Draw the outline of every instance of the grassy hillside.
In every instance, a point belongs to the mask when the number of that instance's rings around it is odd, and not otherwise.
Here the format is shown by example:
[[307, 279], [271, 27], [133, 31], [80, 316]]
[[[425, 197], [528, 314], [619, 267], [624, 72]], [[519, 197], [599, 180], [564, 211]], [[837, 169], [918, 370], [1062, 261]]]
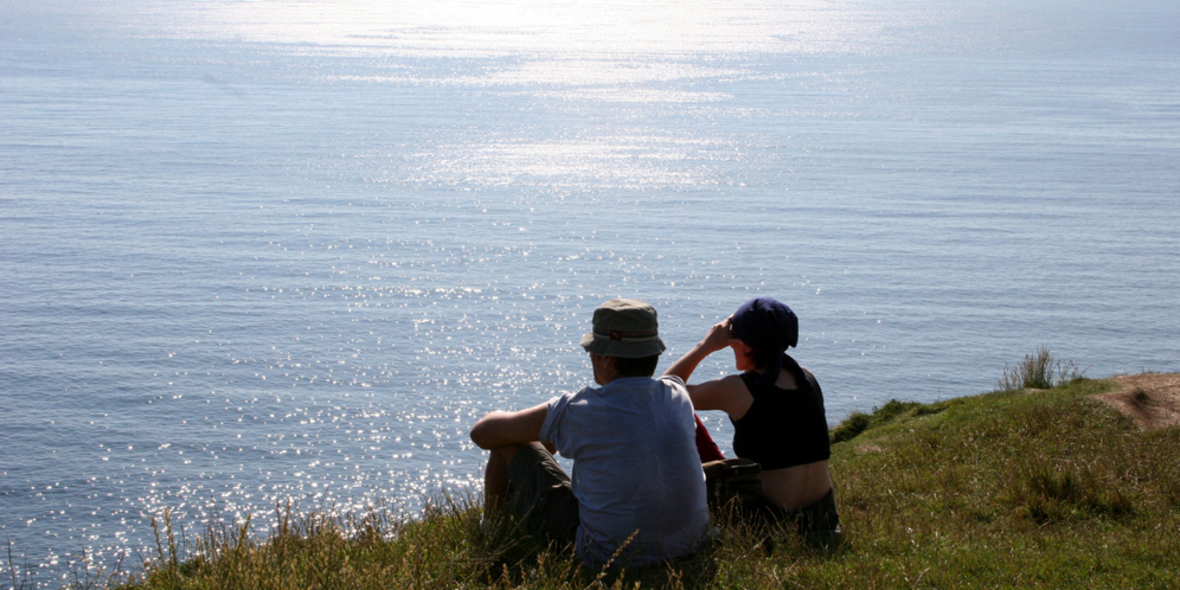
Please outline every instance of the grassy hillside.
[[[583, 571], [570, 553], [534, 550], [525, 537], [507, 527], [482, 527], [474, 499], [440, 499], [418, 520], [402, 522], [378, 507], [365, 514], [337, 517], [281, 511], [271, 523], [208, 531], [186, 555], [171, 547], [163, 525], [158, 560], [120, 587], [129, 589], [464, 588], [745, 588], [786, 587], [819, 588], [1180, 588], [1180, 427], [1146, 431], [1090, 396], [1111, 389], [1110, 381], [1078, 379], [1049, 390], [1012, 390], [927, 404], [891, 402], [869, 414], [853, 415], [834, 431], [832, 469], [847, 539], [835, 551], [812, 550], [784, 531], [773, 536], [773, 551], [757, 536], [732, 526], [722, 528], [709, 548], [688, 562], [609, 575]], [[114, 579], [90, 580], [115, 587]]]
[[891, 402], [871, 416], [867, 430], [839, 445], [833, 469], [840, 485], [842, 509], [854, 532], [854, 545], [836, 560], [814, 562], [806, 585], [854, 587], [1011, 587], [1180, 588], [1180, 428], [1141, 432], [1129, 419], [1091, 397], [1110, 388], [1109, 382], [1080, 380], [1050, 390], [1008, 391], [926, 405]]

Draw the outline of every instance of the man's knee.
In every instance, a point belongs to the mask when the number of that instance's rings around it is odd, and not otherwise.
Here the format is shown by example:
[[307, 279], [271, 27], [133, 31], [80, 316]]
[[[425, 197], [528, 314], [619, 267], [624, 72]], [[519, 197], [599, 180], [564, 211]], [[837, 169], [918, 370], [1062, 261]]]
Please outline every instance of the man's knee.
[[563, 544], [573, 542], [578, 524], [578, 503], [572, 492], [569, 477], [561, 468], [551, 453], [540, 442], [519, 446], [509, 464], [507, 472], [506, 501], [510, 512], [516, 517], [521, 519], [527, 531], [536, 538]]
[[532, 444], [540, 444], [538, 443], [528, 443], [530, 444], [507, 445], [491, 449], [490, 453], [498, 459], [503, 461], [505, 465], [511, 464], [512, 461], [521, 450]]

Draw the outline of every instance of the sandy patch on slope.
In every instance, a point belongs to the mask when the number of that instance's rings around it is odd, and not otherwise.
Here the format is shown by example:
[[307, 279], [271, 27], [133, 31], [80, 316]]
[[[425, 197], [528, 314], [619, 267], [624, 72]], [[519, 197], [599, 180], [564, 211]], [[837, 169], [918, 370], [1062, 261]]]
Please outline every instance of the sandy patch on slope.
[[1145, 429], [1160, 428], [1180, 424], [1180, 374], [1163, 374], [1148, 373], [1133, 375], [1124, 375], [1110, 378], [1121, 386], [1116, 390], [1097, 397], [1115, 409], [1132, 417], [1138, 426]]

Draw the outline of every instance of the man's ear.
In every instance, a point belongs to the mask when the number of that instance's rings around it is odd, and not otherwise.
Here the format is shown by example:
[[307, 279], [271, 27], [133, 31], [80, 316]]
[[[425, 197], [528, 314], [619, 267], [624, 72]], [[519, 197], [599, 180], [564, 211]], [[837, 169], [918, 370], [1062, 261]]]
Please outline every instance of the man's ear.
[[594, 374], [595, 382], [599, 385], [604, 385], [610, 382], [614, 378], [616, 357], [601, 355], [594, 353], [590, 353]]

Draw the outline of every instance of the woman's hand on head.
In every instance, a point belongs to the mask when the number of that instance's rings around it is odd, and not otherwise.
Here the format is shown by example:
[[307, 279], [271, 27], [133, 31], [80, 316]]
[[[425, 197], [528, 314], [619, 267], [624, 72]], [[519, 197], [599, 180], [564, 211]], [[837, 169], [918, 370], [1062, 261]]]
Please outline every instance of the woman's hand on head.
[[728, 318], [712, 326], [702, 342], [702, 346], [711, 353], [727, 348], [735, 339], [731, 337], [731, 318]]
[[674, 363], [665, 371], [665, 375], [674, 375], [679, 377], [686, 383], [699, 363], [711, 354], [725, 348], [738, 341], [730, 338], [730, 317], [725, 320], [715, 325], [710, 329], [705, 338], [692, 347], [687, 353]]

